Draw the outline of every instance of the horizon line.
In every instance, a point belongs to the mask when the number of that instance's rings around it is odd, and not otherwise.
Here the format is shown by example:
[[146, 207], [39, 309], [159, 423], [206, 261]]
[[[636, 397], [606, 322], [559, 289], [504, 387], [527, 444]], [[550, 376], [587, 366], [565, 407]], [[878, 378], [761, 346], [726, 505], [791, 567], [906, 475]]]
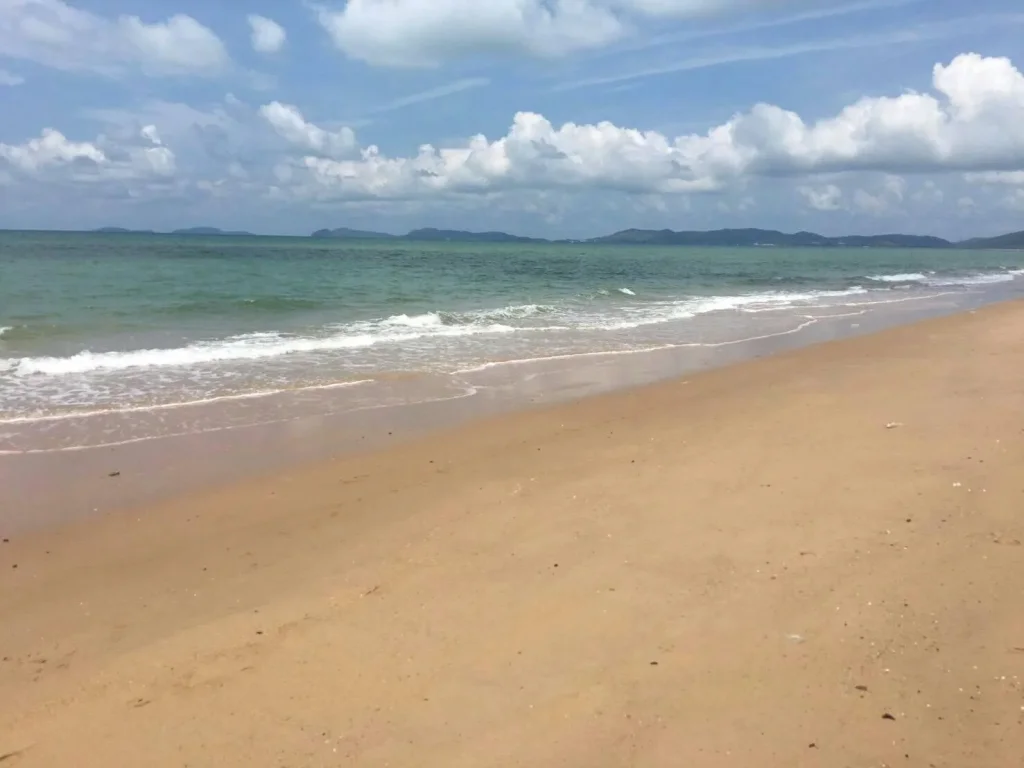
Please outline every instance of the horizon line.
[[[658, 228], [627, 227], [607, 234], [587, 237], [564, 237], [556, 238], [528, 235], [520, 235], [502, 230], [470, 230], [436, 227], [415, 227], [401, 234], [377, 230], [363, 230], [349, 227], [321, 228], [307, 234], [270, 234], [208, 226], [181, 227], [171, 230], [136, 229], [111, 225], [86, 229], [34, 228], [27, 229], [0, 227], [0, 233], [116, 234], [158, 235], [171, 236], [258, 237], [300, 239], [312, 239], [315, 233], [323, 231], [330, 232], [340, 228], [388, 238], [403, 239], [415, 232], [428, 231], [450, 232], [473, 235], [494, 234], [556, 244], [593, 243], [597, 240], [630, 231], [655, 233], [668, 232], [676, 234], [706, 234], [726, 232], [756, 231], [776, 233], [789, 236], [808, 234], [830, 240], [841, 240], [845, 238], [872, 238], [897, 237], [932, 238], [955, 245], [976, 240], [987, 240], [1017, 234], [1024, 234], [1024, 230], [999, 233], [995, 235], [974, 235], [961, 239], [953, 240], [937, 235], [890, 231], [871, 234], [848, 233], [840, 235], [828, 235], [809, 230], [788, 231], [751, 226], [721, 227], [713, 229], [674, 230], [668, 227]], [[378, 238], [343, 237], [321, 239], [350, 240], [370, 240]], [[210, 232], [195, 232], [202, 229], [215, 230]]]

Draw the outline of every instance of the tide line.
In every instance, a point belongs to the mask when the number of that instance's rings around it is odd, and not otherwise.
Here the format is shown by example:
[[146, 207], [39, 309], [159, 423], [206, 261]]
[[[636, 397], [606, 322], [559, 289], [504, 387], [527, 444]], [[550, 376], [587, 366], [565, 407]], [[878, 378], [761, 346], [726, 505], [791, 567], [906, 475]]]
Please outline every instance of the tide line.
[[292, 388], [285, 388], [219, 396], [188, 401], [121, 408], [102, 409], [56, 414], [43, 414], [0, 419], [0, 425], [72, 420], [99, 416], [151, 412], [187, 408], [222, 402], [264, 398], [287, 393], [348, 388], [375, 382], [374, 378], [360, 380]]

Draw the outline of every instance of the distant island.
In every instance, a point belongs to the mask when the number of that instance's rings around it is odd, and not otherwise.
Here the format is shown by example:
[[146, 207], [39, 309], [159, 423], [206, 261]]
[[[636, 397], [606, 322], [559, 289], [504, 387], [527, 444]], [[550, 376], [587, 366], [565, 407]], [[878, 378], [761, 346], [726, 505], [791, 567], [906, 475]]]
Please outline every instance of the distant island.
[[784, 233], [779, 231], [749, 228], [702, 231], [688, 231], [629, 229], [603, 236], [581, 240], [550, 240], [517, 236], [502, 232], [474, 232], [458, 230], [416, 229], [401, 235], [344, 228], [322, 229], [312, 233], [312, 237], [326, 239], [377, 240], [383, 239], [428, 242], [569, 243], [641, 245], [714, 246], [727, 247], [914, 248], [1024, 249], [1024, 231], [990, 238], [977, 238], [956, 242], [933, 236], [893, 234], [830, 237], [811, 232]]
[[[732, 247], [774, 247], [861, 248], [992, 249], [1015, 250], [1024, 249], [1024, 231], [986, 238], [974, 238], [956, 242], [933, 236], [900, 234], [858, 235], [831, 237], [804, 231], [793, 233], [753, 228], [694, 231], [627, 229], [607, 235], [581, 240], [554, 240], [520, 236], [498, 231], [480, 232], [431, 228], [421, 228], [399, 235], [381, 232], [340, 227], [333, 229], [320, 229], [310, 234], [311, 238], [337, 240], [487, 243], [647, 245], [668, 246]], [[163, 234], [206, 236], [257, 236], [245, 231], [232, 231], [203, 226], [179, 229]], [[159, 234], [151, 230], [134, 230], [117, 227], [102, 227], [94, 232], [109, 234]]]
[[504, 232], [476, 232], [430, 228], [415, 229], [404, 235], [393, 235], [385, 233], [350, 229], [345, 227], [331, 230], [325, 229], [318, 230], [310, 235], [315, 238], [356, 239], [384, 239], [418, 241], [469, 242], [549, 243], [558, 241], [512, 235]]
[[667, 245], [794, 247], [865, 247], [940, 248], [951, 247], [953, 243], [938, 237], [895, 234], [866, 236], [827, 237], [815, 233], [802, 231], [792, 234], [771, 230], [753, 229], [727, 229], [708, 231], [639, 230], [631, 229], [592, 239], [588, 242], [601, 243]]
[[1013, 250], [1024, 249], [1024, 231], [987, 238], [975, 238], [957, 243], [955, 247], [974, 249], [972, 248], [993, 249], [1006, 249]]

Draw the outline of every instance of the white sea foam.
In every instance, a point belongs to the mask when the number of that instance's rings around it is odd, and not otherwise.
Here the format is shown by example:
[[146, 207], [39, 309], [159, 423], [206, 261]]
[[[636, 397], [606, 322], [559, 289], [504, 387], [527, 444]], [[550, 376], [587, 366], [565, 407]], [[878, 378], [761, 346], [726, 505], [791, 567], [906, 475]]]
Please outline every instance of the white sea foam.
[[[504, 325], [507, 321], [521, 320], [557, 312], [558, 308], [552, 305], [530, 304], [504, 306], [497, 309], [471, 310], [459, 312], [450, 311], [432, 312], [416, 315], [401, 314], [389, 317], [378, 324], [386, 328], [403, 327], [422, 329], [434, 329], [471, 326], [475, 327]], [[364, 323], [355, 323], [345, 327], [357, 327], [364, 326], [371, 331], [376, 323], [371, 321]], [[444, 335], [462, 335], [447, 330]]]
[[961, 286], [966, 287], [996, 284], [1010, 282], [1024, 274], [1024, 270], [1017, 269], [994, 272], [977, 273], [965, 275], [938, 275], [934, 272], [922, 273], [902, 273], [871, 275], [867, 279], [882, 283], [915, 283], [935, 287], [946, 287]]
[[[196, 430], [186, 430], [155, 434], [112, 441], [45, 448], [35, 448], [16, 450], [0, 449], [0, 455], [24, 455], [77, 452], [111, 448], [163, 439], [244, 429], [250, 429], [291, 422], [293, 417], [285, 417], [254, 421], [241, 425], [228, 425]], [[465, 385], [457, 394], [425, 398], [416, 404], [446, 402], [475, 396], [479, 390], [477, 386]], [[379, 403], [347, 409], [345, 413], [353, 413], [395, 407], [388, 403]], [[139, 408], [137, 409], [113, 410], [98, 412], [94, 415], [118, 414], [138, 410], [154, 410], [154, 408]], [[197, 404], [201, 405], [208, 401], [180, 404], [180, 407]], [[337, 385], [328, 385], [324, 387], [311, 387], [314, 389], [329, 388]], [[366, 383], [364, 382], [352, 382], [347, 384]]]
[[455, 372], [458, 375], [468, 375], [496, 368], [582, 358], [601, 357], [614, 357], [626, 355], [634, 355], [675, 349], [692, 348], [717, 348], [747, 343], [796, 334], [826, 318], [803, 316], [802, 321], [791, 328], [776, 332], [716, 342], [700, 342], [672, 343], [621, 350], [605, 350], [586, 352], [577, 352], [489, 362], [461, 369]]
[[889, 283], [920, 282], [924, 282], [928, 279], [928, 275], [921, 273], [897, 273], [891, 274], [870, 275], [867, 279], [878, 282]]
[[[398, 314], [382, 319], [351, 322], [328, 326], [307, 334], [260, 332], [194, 342], [180, 347], [106, 351], [85, 350], [69, 356], [41, 356], [0, 359], [0, 374], [22, 377], [37, 376], [57, 377], [155, 368], [176, 369], [265, 360], [305, 354], [345, 361], [345, 352], [354, 355], [369, 348], [388, 344], [400, 354], [415, 349], [418, 357], [431, 354], [431, 342], [474, 336], [499, 336], [518, 333], [544, 334], [552, 332], [619, 332], [721, 312], [759, 313], [814, 306], [827, 306], [841, 300], [870, 292], [864, 287], [855, 287], [844, 290], [775, 291], [679, 298], [672, 300], [609, 303], [580, 298], [557, 305], [529, 303], [489, 309]], [[916, 283], [924, 287], [980, 286], [1011, 281], [1024, 274], [1022, 269], [957, 276], [914, 273], [879, 274], [868, 278], [883, 284]], [[624, 296], [636, 296], [631, 288], [621, 287], [616, 292]], [[608, 296], [607, 290], [597, 295]]]
[[[5, 362], [18, 375], [42, 374], [47, 375], [81, 374], [101, 370], [111, 371], [156, 367], [181, 367], [228, 361], [251, 361], [299, 353], [328, 352], [360, 349], [383, 343], [399, 343], [421, 339], [427, 336], [452, 337], [480, 334], [500, 334], [514, 332], [515, 328], [507, 325], [495, 324], [475, 326], [447, 326], [429, 321], [426, 316], [419, 316], [418, 325], [414, 324], [414, 317], [396, 321], [389, 319], [377, 324], [377, 328], [369, 328], [369, 324], [352, 324], [347, 331], [324, 336], [291, 336], [275, 333], [254, 333], [231, 337], [221, 340], [199, 342], [182, 347], [103, 352], [84, 351], [68, 357], [32, 357], [13, 360], [0, 360], [0, 370]], [[395, 326], [408, 330], [394, 331]]]
[[710, 313], [736, 311], [752, 313], [777, 310], [814, 303], [824, 300], [841, 298], [867, 293], [865, 288], [853, 288], [839, 291], [781, 292], [767, 292], [737, 295], [712, 296], [664, 302], [654, 302], [634, 308], [626, 308], [620, 316], [609, 316], [596, 322], [594, 328], [604, 330], [626, 330], [654, 324], [683, 320]]
[[13, 330], [13, 326], [0, 326], [0, 339], [2, 339], [7, 332]]
[[939, 287], [944, 286], [962, 286], [967, 287], [974, 286], [998, 284], [1012, 281], [1024, 273], [1024, 270], [1014, 270], [998, 273], [977, 274], [966, 276], [948, 276], [932, 277], [927, 280], [928, 285]]
[[282, 388], [214, 396], [193, 400], [132, 406], [103, 408], [55, 413], [35, 413], [9, 418], [0, 418], [0, 425], [35, 423], [76, 420], [115, 414], [145, 413], [204, 406], [219, 403], [267, 398], [278, 395], [321, 390], [345, 389], [373, 383], [373, 378], [359, 380], [328, 383], [291, 388]]

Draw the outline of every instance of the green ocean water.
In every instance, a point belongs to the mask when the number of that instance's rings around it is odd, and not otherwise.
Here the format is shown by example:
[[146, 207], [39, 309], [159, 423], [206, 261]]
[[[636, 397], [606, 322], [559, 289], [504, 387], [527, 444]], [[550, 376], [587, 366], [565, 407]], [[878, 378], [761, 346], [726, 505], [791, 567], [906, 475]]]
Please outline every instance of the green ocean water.
[[492, 361], [692, 341], [691, 329], [719, 321], [739, 333], [755, 332], [770, 320], [816, 308], [912, 299], [953, 291], [974, 291], [1015, 281], [1024, 269], [1023, 252], [930, 250], [742, 248], [721, 249], [602, 246], [328, 241], [299, 238], [0, 232], [0, 417], [20, 417], [79, 409], [134, 407], [362, 379], [393, 371], [454, 371]]

